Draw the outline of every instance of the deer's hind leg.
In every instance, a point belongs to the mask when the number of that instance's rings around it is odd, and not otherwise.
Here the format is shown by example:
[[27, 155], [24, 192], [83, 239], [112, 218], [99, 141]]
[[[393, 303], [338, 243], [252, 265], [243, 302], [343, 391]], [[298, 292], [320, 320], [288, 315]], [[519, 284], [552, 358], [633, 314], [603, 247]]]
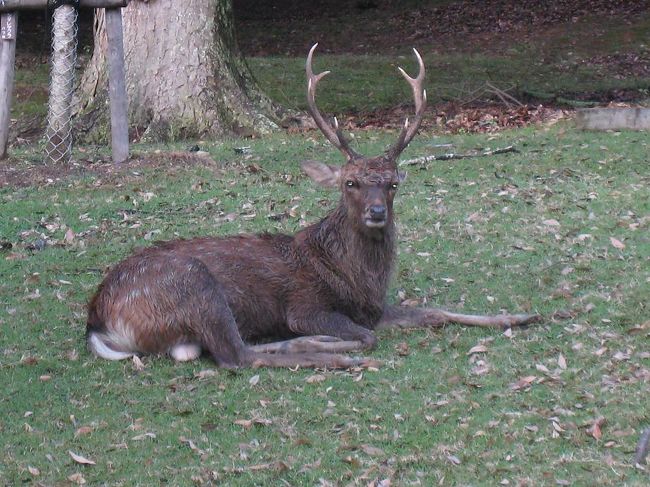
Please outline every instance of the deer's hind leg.
[[88, 346], [95, 355], [114, 360], [124, 359], [137, 354], [168, 354], [178, 361], [197, 359], [203, 350], [207, 351], [219, 366], [238, 366], [246, 363], [246, 347], [241, 337], [232, 313], [228, 305], [221, 285], [202, 262], [192, 257], [162, 252], [155, 248], [136, 255], [120, 263], [105, 279], [89, 306], [87, 333]]
[[174, 304], [173, 319], [181, 323], [183, 328], [187, 328], [189, 340], [176, 343], [169, 350], [170, 355], [177, 361], [193, 360], [199, 356], [202, 350], [206, 351], [217, 365], [224, 367], [235, 367], [249, 365], [251, 361], [249, 350], [241, 337], [234, 315], [228, 304], [221, 283], [212, 275], [204, 264], [195, 259], [190, 259], [191, 263], [186, 266], [187, 270], [185, 274], [178, 277], [174, 287], [177, 294], [177, 300]]
[[241, 367], [245, 366], [349, 368], [355, 366], [377, 366], [377, 362], [361, 358], [349, 357], [335, 353], [322, 353], [328, 350], [316, 350], [307, 348], [288, 350], [280, 354], [272, 353], [246, 345], [241, 336], [234, 315], [227, 302], [225, 293], [221, 284], [200, 261], [192, 259], [192, 263], [186, 266], [187, 272], [177, 277], [175, 287], [178, 298], [174, 306], [174, 318], [187, 327], [192, 340], [181, 342], [171, 348], [170, 353], [174, 358], [188, 360], [196, 357], [200, 349], [206, 350], [217, 365], [224, 367]]

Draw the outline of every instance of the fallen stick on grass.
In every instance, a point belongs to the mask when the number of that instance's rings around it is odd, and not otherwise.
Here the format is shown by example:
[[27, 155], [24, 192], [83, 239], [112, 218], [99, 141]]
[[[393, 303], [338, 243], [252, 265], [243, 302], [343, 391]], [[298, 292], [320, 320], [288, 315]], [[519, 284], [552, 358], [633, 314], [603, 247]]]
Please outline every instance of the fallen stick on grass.
[[436, 155], [424, 156], [403, 161], [398, 164], [402, 166], [407, 165], [423, 165], [429, 162], [436, 161], [440, 161], [456, 159], [462, 159], [478, 157], [482, 157], [511, 152], [517, 153], [520, 151], [513, 146], [508, 146], [503, 148], [491, 150], [486, 150], [482, 152], [463, 153], [459, 154], [455, 153], [451, 153]]
[[635, 460], [634, 458], [635, 465], [646, 465], [646, 458], [648, 454], [650, 445], [650, 428], [648, 426], [642, 434], [638, 443], [637, 448], [635, 454]]

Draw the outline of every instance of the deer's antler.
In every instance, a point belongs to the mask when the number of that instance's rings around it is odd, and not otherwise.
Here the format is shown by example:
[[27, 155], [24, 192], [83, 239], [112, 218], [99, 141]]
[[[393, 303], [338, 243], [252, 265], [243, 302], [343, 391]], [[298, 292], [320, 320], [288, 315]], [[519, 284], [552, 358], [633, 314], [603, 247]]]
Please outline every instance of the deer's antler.
[[416, 133], [422, 121], [426, 105], [426, 91], [423, 86], [425, 77], [425, 67], [421, 56], [415, 48], [413, 50], [418, 61], [419, 67], [419, 72], [416, 78], [411, 78], [400, 66], [398, 69], [402, 75], [407, 81], [412, 89], [415, 102], [415, 116], [412, 122], [406, 119], [402, 130], [396, 143], [386, 151], [387, 157], [392, 160], [396, 160], [404, 149], [406, 148]]
[[317, 83], [331, 71], [325, 71], [315, 75], [312, 68], [312, 60], [313, 54], [319, 43], [315, 43], [312, 47], [309, 52], [306, 63], [307, 87], [307, 96], [308, 110], [317, 126], [329, 141], [336, 147], [350, 160], [362, 157], [350, 147], [348, 142], [344, 137], [335, 117], [333, 128], [323, 117], [316, 106], [315, 95]]

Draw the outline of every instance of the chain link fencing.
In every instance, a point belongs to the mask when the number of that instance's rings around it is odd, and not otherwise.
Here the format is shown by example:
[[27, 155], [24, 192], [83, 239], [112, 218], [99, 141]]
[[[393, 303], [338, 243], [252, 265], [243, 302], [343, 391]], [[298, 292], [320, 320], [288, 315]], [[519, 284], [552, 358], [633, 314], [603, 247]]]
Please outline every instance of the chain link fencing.
[[55, 164], [60, 163], [66, 163], [70, 161], [72, 148], [72, 102], [74, 89], [77, 48], [77, 25], [78, 11], [71, 5], [62, 5], [54, 10], [52, 28], [52, 47], [51, 70], [48, 112], [48, 125], [46, 131], [46, 162]]

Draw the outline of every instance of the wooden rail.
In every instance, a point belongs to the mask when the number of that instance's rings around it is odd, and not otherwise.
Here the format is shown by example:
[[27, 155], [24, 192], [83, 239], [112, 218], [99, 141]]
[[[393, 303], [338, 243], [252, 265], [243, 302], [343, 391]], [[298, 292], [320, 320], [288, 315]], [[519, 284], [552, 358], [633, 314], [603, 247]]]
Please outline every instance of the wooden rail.
[[[4, 0], [0, 2], [0, 13], [11, 12], [23, 10], [41, 10], [48, 7], [48, 0]], [[129, 0], [80, 0], [80, 8], [119, 8], [127, 6]]]

